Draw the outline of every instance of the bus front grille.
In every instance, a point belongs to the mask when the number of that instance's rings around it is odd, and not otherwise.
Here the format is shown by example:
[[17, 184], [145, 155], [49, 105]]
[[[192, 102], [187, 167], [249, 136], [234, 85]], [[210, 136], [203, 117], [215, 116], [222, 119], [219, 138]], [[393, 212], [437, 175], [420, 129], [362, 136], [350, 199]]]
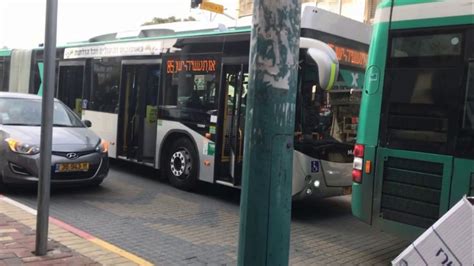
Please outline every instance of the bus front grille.
[[441, 192], [443, 169], [443, 164], [417, 160], [412, 160], [393, 157], [388, 157], [384, 164], [383, 181], [380, 213], [384, 219], [412, 225], [419, 227], [426, 228], [432, 225], [439, 217], [439, 209]]

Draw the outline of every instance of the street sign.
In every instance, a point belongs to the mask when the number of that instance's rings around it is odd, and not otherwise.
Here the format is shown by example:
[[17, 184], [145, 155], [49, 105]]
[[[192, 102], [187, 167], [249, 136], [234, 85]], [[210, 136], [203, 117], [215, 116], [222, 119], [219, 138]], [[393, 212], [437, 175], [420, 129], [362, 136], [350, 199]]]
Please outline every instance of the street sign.
[[209, 11], [216, 13], [222, 14], [224, 13], [224, 9], [223, 5], [217, 4], [212, 2], [204, 1], [200, 4], [200, 9], [206, 10]]

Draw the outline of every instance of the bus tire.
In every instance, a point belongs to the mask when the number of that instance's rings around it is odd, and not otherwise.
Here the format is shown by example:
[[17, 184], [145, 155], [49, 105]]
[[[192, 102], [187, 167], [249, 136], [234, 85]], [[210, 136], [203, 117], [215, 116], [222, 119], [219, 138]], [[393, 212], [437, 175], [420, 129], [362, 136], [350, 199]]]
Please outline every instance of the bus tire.
[[182, 137], [170, 144], [164, 163], [164, 167], [166, 175], [169, 178], [170, 182], [173, 186], [183, 190], [189, 191], [195, 188], [197, 184], [197, 181], [199, 160], [196, 149], [191, 141], [187, 138]]

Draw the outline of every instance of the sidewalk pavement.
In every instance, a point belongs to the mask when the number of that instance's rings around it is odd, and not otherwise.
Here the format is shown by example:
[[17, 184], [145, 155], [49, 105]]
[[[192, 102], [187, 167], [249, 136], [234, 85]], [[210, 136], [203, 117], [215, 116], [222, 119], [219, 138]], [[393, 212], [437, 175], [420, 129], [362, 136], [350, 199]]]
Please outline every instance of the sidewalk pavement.
[[151, 263], [132, 254], [58, 220], [50, 217], [49, 231], [48, 252], [46, 256], [34, 256], [35, 244], [36, 211], [30, 208], [8, 198], [0, 195], [0, 266], [7, 265], [122, 265], [152, 265]]

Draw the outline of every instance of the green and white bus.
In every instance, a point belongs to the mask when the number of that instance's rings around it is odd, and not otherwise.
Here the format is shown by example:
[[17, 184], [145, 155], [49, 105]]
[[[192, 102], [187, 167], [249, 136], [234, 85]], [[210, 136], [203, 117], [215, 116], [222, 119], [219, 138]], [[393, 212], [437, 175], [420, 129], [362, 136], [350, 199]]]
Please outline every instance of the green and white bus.
[[388, 0], [380, 4], [376, 12], [367, 68], [365, 86], [362, 97], [357, 142], [354, 152], [352, 212], [358, 218], [380, 229], [411, 237], [415, 236], [431, 225], [465, 195], [474, 196], [474, 6], [473, 0]]
[[[109, 157], [128, 161], [160, 169], [176, 188], [191, 189], [200, 181], [235, 187], [240, 187], [242, 165], [250, 40], [250, 27], [212, 28], [189, 31], [178, 31], [160, 26], [121, 33], [114, 33], [93, 37], [89, 41], [67, 45], [58, 49], [57, 97], [84, 119], [92, 122], [92, 130], [110, 142]], [[352, 182], [351, 176], [357, 119], [371, 31], [370, 26], [314, 7], [305, 7], [302, 13], [300, 47], [300, 69], [296, 104], [292, 107], [297, 114], [294, 146], [293, 189], [294, 199], [317, 198], [350, 194]], [[0, 84], [28, 93], [36, 93], [41, 89], [42, 49], [0, 51]], [[339, 66], [339, 76], [334, 70]]]

